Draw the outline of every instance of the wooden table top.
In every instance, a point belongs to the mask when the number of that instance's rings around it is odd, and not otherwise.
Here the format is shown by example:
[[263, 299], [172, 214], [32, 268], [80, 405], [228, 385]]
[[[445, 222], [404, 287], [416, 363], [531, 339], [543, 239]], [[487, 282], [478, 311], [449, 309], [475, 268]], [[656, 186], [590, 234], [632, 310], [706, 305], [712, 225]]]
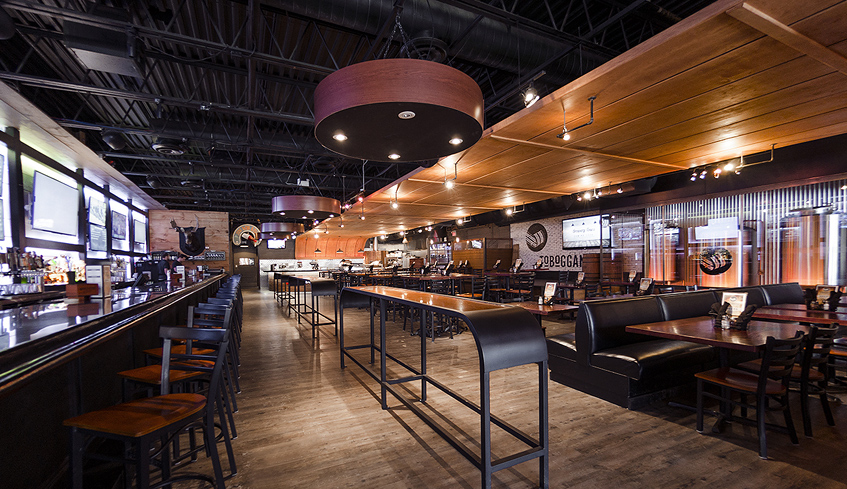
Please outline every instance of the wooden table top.
[[808, 332], [808, 327], [796, 324], [754, 320], [749, 323], [748, 330], [744, 331], [715, 328], [713, 319], [710, 315], [690, 318], [626, 326], [626, 332], [644, 334], [669, 339], [687, 341], [704, 344], [717, 347], [754, 352], [761, 350], [764, 346], [768, 336], [773, 336], [779, 339], [792, 338], [796, 331]]
[[812, 310], [807, 310], [805, 304], [781, 304], [781, 305], [761, 307], [756, 310], [753, 316], [754, 318], [780, 321], [793, 321], [818, 324], [827, 324], [836, 323], [842, 326], [847, 325], [847, 312], [839, 312]]
[[562, 304], [540, 305], [536, 302], [526, 301], [528, 302], [520, 302], [510, 303], [507, 305], [521, 307], [532, 313], [538, 315], [548, 315], [553, 313], [574, 311], [579, 309], [579, 306], [567, 304]]
[[348, 288], [363, 292], [369, 295], [379, 296], [400, 302], [415, 303], [422, 305], [463, 313], [475, 311], [481, 311], [502, 309], [510, 307], [509, 305], [483, 301], [414, 290], [383, 286], [359, 286]]

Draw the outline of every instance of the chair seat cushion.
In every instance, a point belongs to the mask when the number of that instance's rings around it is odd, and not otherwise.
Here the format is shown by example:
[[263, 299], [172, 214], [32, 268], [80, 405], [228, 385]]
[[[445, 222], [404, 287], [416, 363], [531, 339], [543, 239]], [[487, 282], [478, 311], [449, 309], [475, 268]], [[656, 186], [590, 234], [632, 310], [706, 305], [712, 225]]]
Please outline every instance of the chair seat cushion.
[[67, 419], [62, 423], [66, 426], [71, 426], [87, 430], [135, 438], [149, 434], [185, 419], [201, 411], [206, 404], [206, 397], [200, 394], [182, 393], [146, 398], [124, 403], [98, 410], [89, 412], [79, 416]]
[[692, 366], [707, 363], [715, 358], [714, 349], [709, 346], [688, 342], [661, 339], [628, 344], [599, 351], [590, 356], [591, 365], [625, 375], [633, 379], [638, 380], [646, 376], [657, 376], [666, 375], [677, 370], [686, 370]]
[[[746, 392], [755, 393], [758, 387], [758, 374], [755, 374], [733, 368], [724, 367], [694, 374], [696, 378], [715, 384]], [[781, 382], [770, 379], [768, 379], [766, 386], [766, 394], [771, 395], [780, 395], [785, 393], [785, 389]]]
[[576, 344], [574, 332], [569, 334], [561, 334], [547, 338], [548, 354], [558, 356], [576, 361]]

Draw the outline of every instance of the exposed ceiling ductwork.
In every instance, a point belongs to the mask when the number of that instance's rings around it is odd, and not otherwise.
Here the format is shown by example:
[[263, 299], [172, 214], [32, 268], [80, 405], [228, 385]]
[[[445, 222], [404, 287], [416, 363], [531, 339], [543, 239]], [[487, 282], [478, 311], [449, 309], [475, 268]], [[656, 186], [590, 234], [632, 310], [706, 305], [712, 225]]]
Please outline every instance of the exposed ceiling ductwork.
[[[434, 39], [433, 48], [446, 45], [446, 56], [455, 56], [473, 63], [517, 73], [521, 65], [528, 74], [528, 67], [537, 66], [562, 53], [567, 49], [579, 45], [583, 46], [582, 60], [584, 64], [581, 68], [568, 59], [560, 60], [547, 68], [551, 82], [560, 84], [611, 59], [617, 53], [572, 35], [561, 34], [557, 40], [517, 27], [511, 29], [507, 23], [484, 16], [477, 21], [477, 15], [468, 10], [436, 1], [408, 1], [402, 2], [401, 25], [408, 32], [415, 47], [425, 48], [422, 39]], [[394, 8], [391, 1], [376, 2], [369, 0], [326, 0], [305, 2], [301, 0], [282, 0], [274, 3], [281, 9], [351, 29], [377, 35], [383, 25], [394, 17]]]

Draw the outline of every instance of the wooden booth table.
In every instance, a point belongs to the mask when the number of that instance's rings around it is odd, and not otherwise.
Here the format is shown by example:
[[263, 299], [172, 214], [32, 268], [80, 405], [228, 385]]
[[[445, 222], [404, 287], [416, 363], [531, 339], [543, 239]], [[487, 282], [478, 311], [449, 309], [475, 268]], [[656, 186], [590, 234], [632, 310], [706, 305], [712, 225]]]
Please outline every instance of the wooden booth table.
[[753, 317], [757, 319], [763, 319], [775, 321], [792, 322], [798, 322], [806, 324], [816, 324], [828, 326], [835, 323], [841, 326], [847, 326], [847, 312], [839, 312], [816, 310], [808, 310], [804, 304], [779, 304], [760, 308], [755, 311]]
[[[729, 350], [735, 350], [756, 353], [764, 350], [767, 339], [770, 335], [777, 339], [785, 339], [794, 337], [797, 331], [801, 331], [805, 334], [809, 331], [809, 327], [797, 324], [758, 320], [751, 320], [748, 325], [748, 329], [744, 331], [739, 330], [714, 328], [714, 319], [709, 315], [689, 318], [627, 326], [625, 330], [631, 333], [636, 333], [674, 340], [686, 341], [709, 345], [718, 348], [721, 368], [729, 365]], [[713, 428], [715, 432], [719, 431], [722, 421], [731, 418], [731, 412], [727, 406], [721, 406], [721, 413], [711, 413], [719, 417]], [[678, 405], [690, 409], [690, 406]]]
[[539, 325], [544, 329], [542, 322], [542, 316], [547, 316], [551, 314], [567, 312], [573, 317], [573, 315], [579, 308], [579, 306], [567, 304], [558, 304], [542, 305], [535, 302], [528, 301], [526, 302], [521, 302], [509, 303], [509, 305], [523, 308], [535, 316]]
[[[339, 338], [342, 370], [348, 358], [379, 383], [381, 388], [380, 401], [382, 409], [388, 409], [387, 392], [391, 394], [422, 420], [481, 471], [482, 488], [491, 488], [492, 473], [534, 459], [538, 459], [540, 487], [548, 488], [548, 473], [547, 350], [545, 338], [532, 316], [521, 308], [469, 299], [385, 286], [364, 286], [343, 289], [340, 300], [340, 329]], [[473, 335], [479, 355], [480, 397], [479, 405], [447, 387], [427, 374], [427, 343], [425, 335], [420, 334], [420, 368], [416, 368], [402, 361], [387, 351], [385, 318], [388, 302], [458, 318], [464, 321]], [[539, 435], [537, 439], [490, 413], [490, 375], [493, 371], [536, 363], [538, 370], [538, 411]], [[433, 416], [420, 407], [420, 403], [427, 403], [427, 386], [431, 386], [453, 398], [480, 416], [480, 433], [479, 448], [469, 447], [442, 425], [443, 419], [450, 419], [450, 415]], [[345, 345], [344, 309], [353, 307], [370, 307], [370, 322], [369, 343], [351, 346]], [[492, 460], [491, 443], [491, 427], [492, 423], [528, 446], [525, 450]], [[388, 379], [388, 359], [409, 371], [409, 375]], [[420, 397], [408, 398], [412, 383], [420, 380]], [[365, 349], [369, 354], [369, 360], [357, 358], [353, 353]], [[375, 331], [374, 307], [380, 310], [378, 331]], [[367, 365], [374, 365], [376, 352], [380, 355], [377, 372]], [[424, 328], [424, 314], [421, 314], [421, 328]]]

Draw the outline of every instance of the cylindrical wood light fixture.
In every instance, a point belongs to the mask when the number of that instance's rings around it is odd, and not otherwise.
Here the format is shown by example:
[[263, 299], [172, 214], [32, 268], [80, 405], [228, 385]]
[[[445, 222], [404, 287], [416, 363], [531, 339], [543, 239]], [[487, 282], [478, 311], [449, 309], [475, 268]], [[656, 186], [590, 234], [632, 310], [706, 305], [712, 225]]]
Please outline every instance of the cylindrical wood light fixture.
[[287, 222], [266, 222], [261, 224], [261, 239], [285, 239], [291, 237], [293, 233], [302, 234], [305, 230], [303, 223]]
[[321, 221], [341, 214], [341, 206], [339, 201], [328, 197], [304, 195], [286, 195], [273, 197], [272, 202], [272, 212], [286, 217], [292, 219], [311, 219]]
[[469, 76], [451, 67], [430, 61], [406, 58], [374, 60], [351, 65], [332, 73], [318, 84], [315, 94], [315, 136], [323, 146], [345, 156], [368, 160], [412, 162], [440, 158], [469, 148], [481, 137], [483, 125], [483, 98], [480, 88]]

